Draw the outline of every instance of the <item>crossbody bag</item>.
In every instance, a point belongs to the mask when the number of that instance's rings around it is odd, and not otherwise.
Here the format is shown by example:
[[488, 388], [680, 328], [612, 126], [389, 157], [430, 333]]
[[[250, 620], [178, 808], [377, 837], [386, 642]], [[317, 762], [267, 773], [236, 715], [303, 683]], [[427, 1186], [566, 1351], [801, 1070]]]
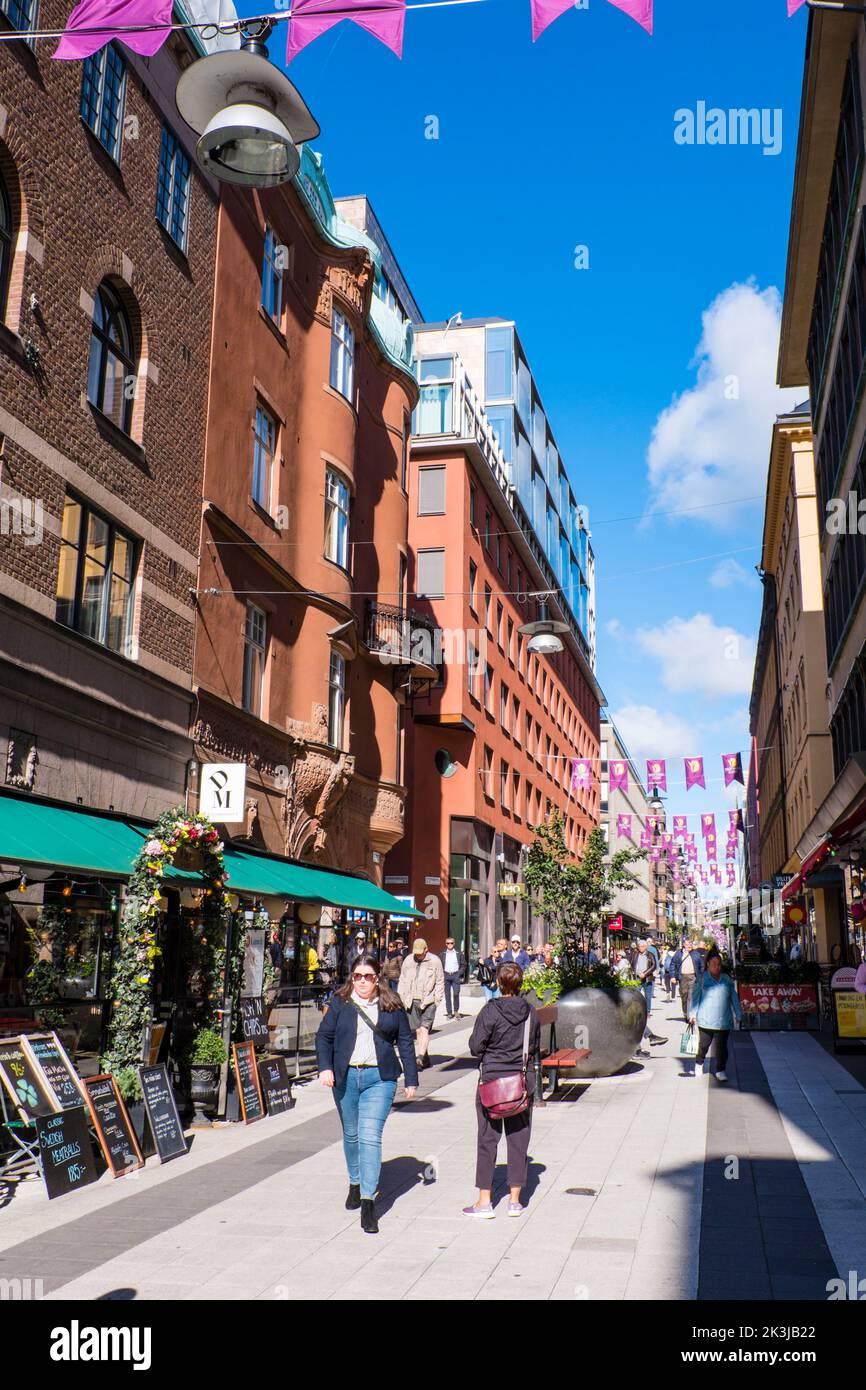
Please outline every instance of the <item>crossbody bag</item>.
[[531, 1011], [527, 1015], [524, 1031], [523, 1046], [523, 1062], [521, 1071], [505, 1075], [479, 1084], [479, 1097], [482, 1105], [490, 1119], [505, 1119], [522, 1113], [529, 1107], [530, 1099], [527, 1089], [527, 1071], [529, 1055], [529, 1043]]
[[400, 1075], [403, 1075], [403, 1068], [393, 1039], [387, 1037], [380, 1029], [354, 1001], [351, 999], [347, 1001], [357, 1014], [374, 1033], [377, 1037], [393, 1049], [398, 1066]]

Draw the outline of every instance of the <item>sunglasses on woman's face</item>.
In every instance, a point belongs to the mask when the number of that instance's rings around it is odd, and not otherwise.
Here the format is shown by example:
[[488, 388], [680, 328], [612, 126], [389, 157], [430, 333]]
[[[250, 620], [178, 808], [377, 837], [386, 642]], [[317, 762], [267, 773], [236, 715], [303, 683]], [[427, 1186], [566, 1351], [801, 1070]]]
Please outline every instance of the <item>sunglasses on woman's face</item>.
[[374, 974], [368, 973], [354, 973], [352, 977], [354, 981], [360, 981], [375, 982], [377, 978]]

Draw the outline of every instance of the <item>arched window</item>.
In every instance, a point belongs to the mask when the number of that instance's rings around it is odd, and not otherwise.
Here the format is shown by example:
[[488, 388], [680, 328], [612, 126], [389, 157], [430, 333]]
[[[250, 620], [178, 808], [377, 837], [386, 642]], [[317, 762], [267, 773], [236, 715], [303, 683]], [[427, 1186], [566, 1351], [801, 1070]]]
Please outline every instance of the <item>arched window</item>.
[[11, 205], [6, 186], [0, 174], [0, 320], [4, 318], [11, 272], [13, 245], [13, 233]]
[[88, 400], [121, 429], [129, 434], [137, 377], [137, 368], [134, 358], [133, 339], [128, 317], [115, 291], [104, 282], [98, 290], [94, 308], [88, 374]]

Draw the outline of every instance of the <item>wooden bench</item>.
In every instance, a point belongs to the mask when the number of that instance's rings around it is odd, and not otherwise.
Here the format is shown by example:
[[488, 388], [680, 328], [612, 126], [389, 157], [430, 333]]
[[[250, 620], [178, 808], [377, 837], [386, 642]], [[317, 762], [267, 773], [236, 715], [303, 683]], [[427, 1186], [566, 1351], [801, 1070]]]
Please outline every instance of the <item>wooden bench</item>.
[[562, 1048], [541, 1059], [541, 1068], [553, 1071], [553, 1087], [550, 1093], [552, 1095], [557, 1094], [560, 1070], [572, 1068], [578, 1063], [591, 1055], [591, 1049], [585, 1048]]

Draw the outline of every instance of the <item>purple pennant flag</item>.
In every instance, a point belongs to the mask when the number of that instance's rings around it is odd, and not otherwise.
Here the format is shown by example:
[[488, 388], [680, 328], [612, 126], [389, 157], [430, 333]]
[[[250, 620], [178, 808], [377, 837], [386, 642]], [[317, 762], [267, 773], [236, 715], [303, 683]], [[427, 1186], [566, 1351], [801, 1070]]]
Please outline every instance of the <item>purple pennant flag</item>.
[[692, 757], [684, 760], [686, 781], [685, 786], [686, 791], [696, 786], [706, 789], [704, 774], [704, 761], [702, 757]]
[[655, 863], [659, 862], [661, 855], [661, 850], [658, 848], [651, 848], [648, 857], [650, 861]]
[[628, 764], [620, 760], [612, 760], [609, 764], [609, 774], [610, 780], [609, 784], [611, 792], [618, 790], [628, 794], [629, 788]]
[[[530, 0], [532, 19], [532, 38], [535, 42], [549, 25], [573, 6], [575, 0]], [[651, 35], [653, 20], [653, 0], [610, 0], [610, 3], [634, 19]]]
[[632, 839], [632, 816], [629, 814], [619, 814], [617, 820], [617, 834], [618, 838], [623, 838]]
[[[127, 47], [142, 56], [153, 56], [169, 36], [172, 13], [172, 0], [81, 0], [68, 17], [65, 26], [67, 33], [62, 37], [52, 57], [56, 59], [81, 59], [89, 56], [116, 38]], [[160, 26], [138, 33], [123, 32], [127, 26]]]
[[402, 58], [406, 0], [292, 0], [291, 17], [289, 21], [286, 60], [287, 66], [311, 42], [343, 20], [351, 20], [390, 48], [398, 58]]
[[791, 17], [799, 10], [806, 1], [807, 0], [788, 0], [788, 16]]
[[651, 848], [653, 843], [653, 838], [650, 832], [644, 830], [641, 834], [639, 843], [641, 848]]
[[744, 785], [744, 779], [741, 754], [736, 753], [735, 754], [723, 755], [724, 785], [728, 788], [734, 781]]
[[684, 837], [684, 843], [688, 846], [695, 846], [695, 832], [688, 832]]
[[701, 815], [701, 833], [706, 838], [711, 836], [715, 839], [715, 815], [712, 813], [706, 813]]
[[737, 856], [737, 850], [731, 846], [727, 846], [725, 854], [726, 860], [735, 860]]
[[673, 823], [673, 832], [675, 837], [681, 837], [685, 838], [687, 834], [687, 816], [674, 816]]
[[655, 788], [661, 791], [667, 791], [666, 776], [666, 761], [658, 759], [647, 760], [647, 785], [650, 791]]
[[673, 843], [673, 835], [669, 832], [661, 833], [660, 839], [661, 845], [666, 849], [670, 848]]
[[698, 851], [696, 846], [692, 844], [687, 846], [687, 854], [689, 862], [697, 861], [698, 857]]
[[588, 791], [591, 789], [592, 763], [590, 759], [583, 759], [577, 758], [572, 760], [572, 780], [571, 785], [573, 791], [584, 790]]

